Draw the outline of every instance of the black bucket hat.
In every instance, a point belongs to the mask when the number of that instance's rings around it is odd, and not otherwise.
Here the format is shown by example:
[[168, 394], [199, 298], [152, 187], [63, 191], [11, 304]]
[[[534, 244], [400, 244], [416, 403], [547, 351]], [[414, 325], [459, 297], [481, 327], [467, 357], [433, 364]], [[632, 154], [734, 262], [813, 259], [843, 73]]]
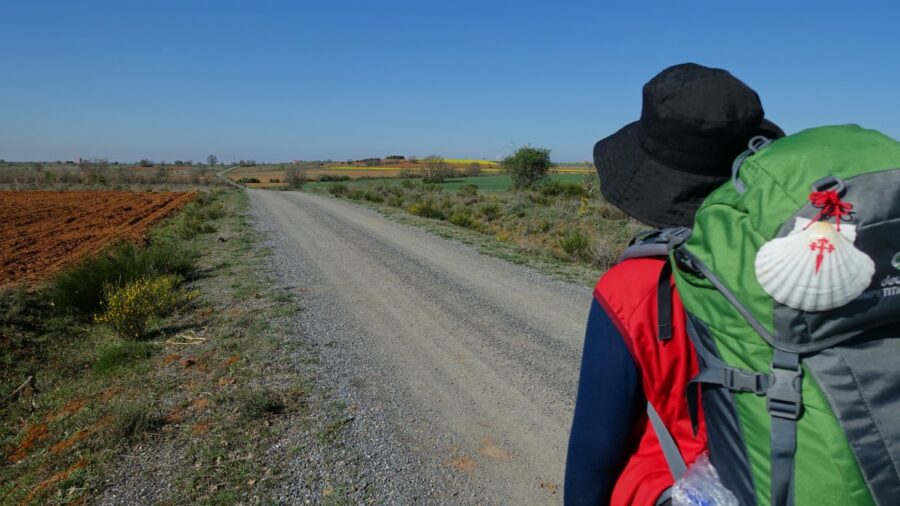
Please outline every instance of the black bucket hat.
[[593, 151], [595, 166], [601, 181], [601, 192], [608, 201], [636, 219], [656, 227], [692, 226], [694, 215], [702, 200], [730, 177], [732, 161], [746, 149], [751, 138], [760, 134], [772, 139], [783, 137], [784, 133], [778, 126], [764, 118], [764, 111], [757, 93], [725, 70], [710, 68], [691, 63], [685, 63], [665, 69], [644, 86], [641, 119], [627, 125], [614, 134], [597, 142]]

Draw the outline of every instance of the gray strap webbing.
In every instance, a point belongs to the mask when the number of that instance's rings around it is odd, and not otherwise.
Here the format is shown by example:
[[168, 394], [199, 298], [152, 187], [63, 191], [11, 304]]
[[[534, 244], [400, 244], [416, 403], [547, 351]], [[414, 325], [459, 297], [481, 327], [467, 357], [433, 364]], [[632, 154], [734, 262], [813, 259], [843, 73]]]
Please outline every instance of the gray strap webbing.
[[771, 383], [767, 392], [767, 406], [771, 419], [771, 506], [794, 506], [794, 470], [797, 430], [797, 421], [802, 411], [802, 373], [799, 354], [784, 352], [776, 349], [773, 356]]
[[765, 147], [772, 142], [772, 140], [760, 135], [750, 139], [748, 143], [748, 149], [739, 155], [734, 161], [732, 165], [732, 181], [738, 194], [744, 194], [747, 190], [747, 186], [740, 180], [739, 175], [740, 169], [744, 161], [750, 156]]
[[772, 506], [793, 506], [794, 502], [793, 486], [794, 482], [794, 459], [796, 448], [796, 420], [772, 417], [771, 447], [771, 500]]
[[628, 259], [636, 258], [663, 257], [668, 255], [670, 251], [679, 246], [691, 236], [691, 229], [683, 227], [660, 229], [643, 232], [634, 238], [631, 243], [622, 253], [617, 260], [617, 264]]
[[644, 244], [638, 244], [628, 247], [620, 256], [616, 263], [620, 263], [625, 260], [633, 258], [663, 257], [668, 254], [668, 247], [666, 243], [648, 243]]
[[769, 386], [770, 380], [769, 375], [728, 366], [723, 363], [705, 367], [688, 383], [686, 394], [689, 413], [695, 434], [698, 428], [698, 388], [703, 384], [717, 385], [725, 388], [732, 392], [749, 392], [759, 395], [765, 394]]
[[655, 506], [664, 506], [671, 505], [672, 487], [669, 487], [662, 492], [655, 502]]
[[650, 402], [647, 402], [647, 413], [652, 426], [656, 434], [668, 466], [673, 477], [676, 481], [682, 477], [687, 470], [686, 465], [678, 447], [666, 426], [658, 413]]
[[692, 266], [698, 270], [728, 301], [760, 336], [770, 345], [774, 345], [774, 339], [768, 331], [721, 281], [709, 268], [686, 248], [682, 247], [679, 251], [688, 258]]

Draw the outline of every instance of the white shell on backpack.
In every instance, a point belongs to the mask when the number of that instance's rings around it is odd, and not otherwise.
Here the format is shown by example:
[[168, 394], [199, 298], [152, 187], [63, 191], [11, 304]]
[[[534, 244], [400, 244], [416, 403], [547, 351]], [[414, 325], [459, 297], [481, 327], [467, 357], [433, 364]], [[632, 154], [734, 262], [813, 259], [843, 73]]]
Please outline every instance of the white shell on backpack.
[[842, 224], [839, 232], [832, 223], [824, 221], [812, 222], [804, 218], [797, 218], [792, 232], [787, 236], [774, 239], [764, 244], [757, 254], [755, 262], [756, 276], [764, 290], [777, 301], [789, 307], [805, 311], [824, 311], [842, 306], [857, 298], [870, 284], [875, 271], [874, 262], [869, 256], [854, 246], [856, 227], [852, 225]]

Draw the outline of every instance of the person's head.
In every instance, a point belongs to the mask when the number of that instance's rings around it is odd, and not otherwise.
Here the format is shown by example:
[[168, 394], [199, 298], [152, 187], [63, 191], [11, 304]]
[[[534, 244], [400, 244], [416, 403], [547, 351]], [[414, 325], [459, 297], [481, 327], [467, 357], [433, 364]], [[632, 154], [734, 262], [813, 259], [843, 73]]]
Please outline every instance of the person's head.
[[601, 181], [601, 192], [608, 201], [636, 219], [656, 227], [691, 226], [696, 211], [703, 199], [730, 177], [732, 161], [746, 149], [750, 139], [759, 134], [774, 139], [784, 136], [784, 131], [766, 119], [757, 93], [726, 71], [689, 63], [666, 68], [643, 87], [643, 106], [640, 120], [627, 125], [614, 134], [597, 142], [594, 148], [594, 162]]

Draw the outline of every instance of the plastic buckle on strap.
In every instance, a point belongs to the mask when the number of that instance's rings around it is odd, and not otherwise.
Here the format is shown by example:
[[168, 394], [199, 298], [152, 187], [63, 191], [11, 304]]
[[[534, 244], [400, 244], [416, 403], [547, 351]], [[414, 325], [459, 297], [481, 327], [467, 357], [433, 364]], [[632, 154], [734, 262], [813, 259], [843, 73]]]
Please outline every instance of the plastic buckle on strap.
[[758, 395], [766, 394], [768, 387], [768, 379], [766, 375], [744, 370], [731, 368], [726, 368], [724, 371], [724, 386], [734, 392], [751, 392]]
[[692, 229], [684, 227], [676, 227], [678, 228], [665, 229], [660, 237], [667, 243], [669, 251], [673, 250], [689, 239], [692, 233]]
[[801, 384], [803, 372], [799, 364], [796, 369], [790, 369], [780, 368], [773, 365], [769, 385], [766, 391], [768, 412], [771, 416], [791, 420], [798, 420], [802, 411], [802, 403]]

